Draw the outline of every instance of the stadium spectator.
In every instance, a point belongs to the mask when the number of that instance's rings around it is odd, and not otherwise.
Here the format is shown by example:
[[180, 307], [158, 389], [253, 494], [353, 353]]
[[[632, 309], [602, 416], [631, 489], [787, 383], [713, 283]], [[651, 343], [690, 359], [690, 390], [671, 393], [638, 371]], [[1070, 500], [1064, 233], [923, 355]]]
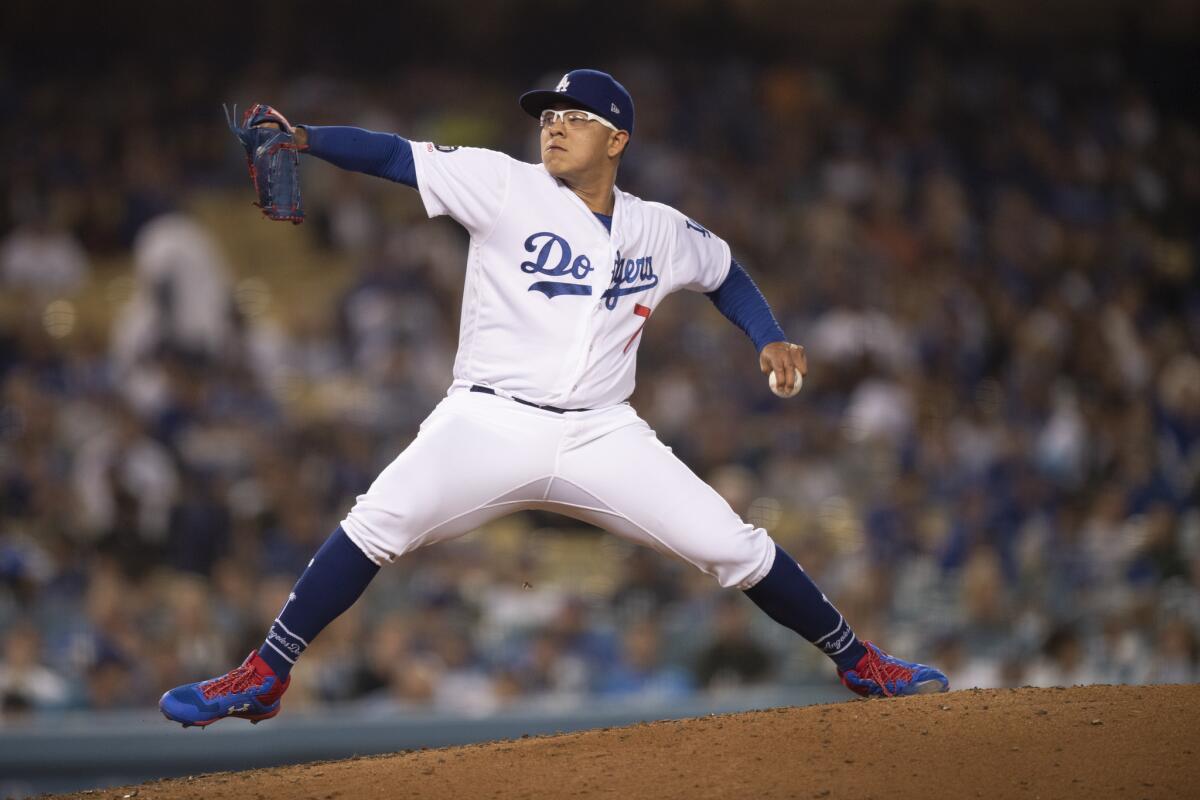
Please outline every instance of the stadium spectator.
[[27, 624], [18, 624], [8, 630], [3, 638], [3, 659], [0, 663], [0, 713], [13, 714], [30, 711], [47, 710], [65, 707], [70, 700], [70, 687], [64, 679], [41, 662], [41, 639], [35, 628]]

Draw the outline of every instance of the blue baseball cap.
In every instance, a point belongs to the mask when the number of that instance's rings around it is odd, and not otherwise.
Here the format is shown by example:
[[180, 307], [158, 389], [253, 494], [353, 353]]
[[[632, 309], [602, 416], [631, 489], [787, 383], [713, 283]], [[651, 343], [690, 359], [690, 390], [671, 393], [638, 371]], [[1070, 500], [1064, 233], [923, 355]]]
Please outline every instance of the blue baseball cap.
[[520, 105], [527, 113], [536, 118], [547, 108], [558, 102], [569, 101], [582, 110], [589, 111], [603, 117], [619, 129], [632, 135], [634, 128], [634, 108], [632, 99], [628, 91], [608, 73], [590, 69], [578, 69], [565, 73], [554, 90], [533, 90], [522, 95], [519, 100]]

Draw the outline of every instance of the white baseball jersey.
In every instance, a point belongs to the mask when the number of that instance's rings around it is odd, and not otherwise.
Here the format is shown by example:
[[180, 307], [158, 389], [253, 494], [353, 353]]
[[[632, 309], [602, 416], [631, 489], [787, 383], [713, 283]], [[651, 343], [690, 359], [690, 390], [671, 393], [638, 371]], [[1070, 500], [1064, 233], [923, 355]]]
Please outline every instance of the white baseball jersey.
[[[691, 563], [728, 587], [749, 588], [763, 578], [774, 563], [775, 547], [766, 530], [749, 525], [665, 446], [625, 400], [634, 388], [634, 365], [641, 328], [663, 297], [678, 289], [713, 290], [725, 280], [731, 262], [725, 242], [673, 209], [617, 191], [611, 234], [579, 198], [539, 165], [525, 164], [497, 152], [413, 142], [412, 147], [421, 197], [430, 216], [448, 214], [468, 229], [470, 240], [459, 345], [450, 392], [421, 425], [417, 436], [360, 497], [341, 525], [351, 539], [375, 563], [389, 562], [414, 549], [455, 538], [516, 510], [537, 509], [562, 513]], [[502, 395], [561, 408], [590, 410], [559, 413], [514, 402]], [[472, 384], [486, 385], [502, 396], [467, 391]]]
[[455, 369], [455, 386], [480, 384], [532, 402], [568, 408], [599, 408], [625, 401], [635, 388], [635, 360], [641, 329], [662, 299], [678, 289], [713, 291], [726, 279], [731, 261], [728, 244], [671, 207], [643, 200], [617, 189], [610, 233], [572, 190], [552, 177], [542, 164], [525, 163], [498, 152], [476, 148], [451, 148], [413, 141], [412, 148], [420, 194], [429, 217], [448, 214], [471, 234]]

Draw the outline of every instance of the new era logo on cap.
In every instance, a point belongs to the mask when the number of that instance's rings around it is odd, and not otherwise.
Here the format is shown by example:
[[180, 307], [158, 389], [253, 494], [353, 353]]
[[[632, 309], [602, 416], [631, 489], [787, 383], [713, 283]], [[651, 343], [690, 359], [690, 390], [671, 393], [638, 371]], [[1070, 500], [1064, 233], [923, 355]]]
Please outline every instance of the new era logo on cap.
[[632, 134], [634, 125], [634, 108], [632, 99], [627, 90], [609, 74], [594, 69], [577, 69], [564, 74], [553, 90], [533, 90], [522, 95], [519, 102], [522, 108], [536, 119], [547, 107], [569, 101], [576, 107], [602, 116], [618, 128]]

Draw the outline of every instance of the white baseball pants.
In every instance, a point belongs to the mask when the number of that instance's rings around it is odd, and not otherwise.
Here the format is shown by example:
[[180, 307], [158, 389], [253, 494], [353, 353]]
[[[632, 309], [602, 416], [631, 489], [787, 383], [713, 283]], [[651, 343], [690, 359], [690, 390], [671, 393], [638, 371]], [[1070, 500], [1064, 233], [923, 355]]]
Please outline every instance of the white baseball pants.
[[765, 530], [746, 524], [717, 492], [707, 485], [670, 451], [629, 405], [561, 414], [528, 406], [500, 396], [457, 389], [443, 399], [423, 423], [415, 440], [379, 475], [341, 524], [347, 534], [373, 562], [383, 564], [417, 548], [463, 535], [496, 518], [524, 509], [548, 510], [575, 518], [681, 559], [715, 577], [722, 586], [748, 589], [763, 578], [774, 563], [775, 545]]

